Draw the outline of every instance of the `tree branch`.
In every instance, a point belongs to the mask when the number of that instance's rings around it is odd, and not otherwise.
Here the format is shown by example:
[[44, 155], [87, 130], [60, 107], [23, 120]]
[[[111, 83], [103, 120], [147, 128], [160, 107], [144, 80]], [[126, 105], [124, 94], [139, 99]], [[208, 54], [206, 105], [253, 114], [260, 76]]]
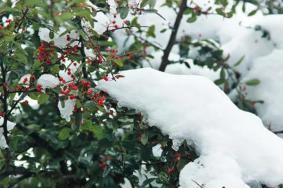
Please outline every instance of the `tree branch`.
[[8, 118], [7, 114], [8, 110], [8, 96], [9, 94], [7, 89], [6, 78], [6, 68], [5, 70], [3, 59], [1, 55], [0, 59], [1, 77], [3, 92], [3, 97], [1, 98], [3, 106], [3, 119], [4, 117], [3, 124], [1, 125], [3, 128], [3, 134], [7, 144], [8, 144], [8, 130], [7, 126]]
[[81, 45], [80, 50], [80, 52], [82, 56], [82, 68], [83, 78], [86, 79], [88, 78], [88, 76], [86, 68], [86, 61], [85, 63], [86, 55], [84, 49], [84, 43], [83, 38], [84, 37], [80, 36], [79, 41]]
[[159, 70], [164, 72], [166, 68], [166, 66], [170, 63], [169, 60], [169, 56], [173, 46], [175, 42], [178, 31], [183, 15], [184, 12], [187, 6], [187, 0], [182, 0], [180, 4], [179, 11], [176, 18], [172, 31], [169, 41], [166, 48], [165, 48], [161, 63]]

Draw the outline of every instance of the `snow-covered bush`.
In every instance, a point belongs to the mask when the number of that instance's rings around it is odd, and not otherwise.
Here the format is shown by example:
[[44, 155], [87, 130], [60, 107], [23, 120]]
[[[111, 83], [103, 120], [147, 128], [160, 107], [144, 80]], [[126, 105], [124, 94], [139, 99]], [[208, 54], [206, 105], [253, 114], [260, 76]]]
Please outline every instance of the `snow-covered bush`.
[[283, 171], [281, 167], [283, 156], [282, 140], [267, 129], [279, 134], [283, 131], [282, 117], [280, 113], [283, 109], [282, 81], [282, 51], [283, 41], [281, 35], [283, 28], [281, 22], [282, 3], [279, 1], [241, 0], [75, 0], [71, 1], [39, 0], [2, 0], [0, 4], [0, 176], [0, 187], [173, 187], [192, 188], [196, 187], [215, 188], [221, 187], [236, 188], [258, 186], [276, 186], [283, 182]]

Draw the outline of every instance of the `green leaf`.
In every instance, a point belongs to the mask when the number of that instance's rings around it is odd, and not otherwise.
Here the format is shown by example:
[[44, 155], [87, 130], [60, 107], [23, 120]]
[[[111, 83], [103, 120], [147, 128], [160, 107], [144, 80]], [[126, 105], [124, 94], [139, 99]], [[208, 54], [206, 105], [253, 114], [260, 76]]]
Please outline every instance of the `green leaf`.
[[71, 129], [66, 127], [62, 129], [61, 130], [58, 135], [58, 138], [61, 140], [65, 140], [69, 138], [70, 136]]
[[141, 8], [145, 7], [149, 2], [149, 0], [142, 0], [141, 5], [140, 3]]
[[220, 72], [220, 78], [221, 80], [225, 80], [226, 76], [225, 69], [223, 67]]
[[38, 103], [40, 104], [44, 104], [48, 102], [49, 96], [50, 95], [44, 94], [40, 94], [38, 98]]
[[148, 143], [148, 135], [145, 133], [141, 135], [141, 142], [144, 146], [145, 145]]
[[1, 150], [0, 151], [0, 170], [4, 167], [5, 163], [5, 159], [3, 154]]
[[216, 0], [215, 3], [216, 4], [220, 4], [224, 6], [227, 6], [228, 5], [228, 1], [226, 0]]
[[160, 33], [163, 33], [167, 31], [167, 29], [165, 28], [161, 30]]
[[42, 64], [40, 61], [37, 60], [33, 63], [32, 68], [33, 69], [35, 69], [36, 70], [40, 68]]
[[193, 13], [191, 16], [191, 18], [190, 16], [187, 20], [188, 23], [192, 23], [196, 21], [197, 17], [196, 14]]
[[53, 39], [54, 37], [54, 32], [52, 31], [50, 31], [49, 34], [50, 39]]
[[225, 17], [226, 14], [225, 13], [223, 8], [217, 8], [216, 10], [217, 14], [221, 15]]
[[242, 56], [233, 66], [234, 67], [236, 67], [242, 63], [245, 57], [246, 56]]
[[148, 5], [149, 3], [149, 6], [151, 9], [154, 8], [155, 4], [156, 4], [156, 0], [149, 0]]
[[123, 67], [124, 64], [122, 59], [118, 59], [114, 61], [116, 65], [120, 66], [118, 67]]
[[85, 120], [84, 124], [81, 126], [81, 130], [85, 131], [89, 131], [92, 132], [97, 139], [100, 140], [104, 138], [104, 128], [100, 126], [93, 124], [92, 121], [88, 120]]
[[57, 65], [53, 65], [51, 69], [51, 73], [55, 75], [59, 73], [60, 69], [60, 65], [56, 64]]
[[216, 85], [220, 85], [224, 83], [226, 81], [222, 79], [217, 79], [219, 80], [215, 80], [214, 82]]
[[156, 37], [155, 32], [155, 25], [151, 25], [148, 29], [147, 31], [147, 35], [148, 37], [152, 37], [155, 38]]
[[129, 10], [129, 8], [127, 7], [121, 7], [119, 10], [120, 16], [123, 20], [124, 19], [128, 16]]
[[248, 16], [252, 16], [256, 14], [258, 10], [259, 9], [256, 9], [248, 13]]
[[251, 86], [255, 86], [259, 84], [260, 82], [260, 80], [256, 79], [252, 79], [247, 81], [246, 80], [245, 84]]
[[193, 9], [191, 8], [186, 8], [184, 12], [184, 16], [185, 15], [193, 14]]

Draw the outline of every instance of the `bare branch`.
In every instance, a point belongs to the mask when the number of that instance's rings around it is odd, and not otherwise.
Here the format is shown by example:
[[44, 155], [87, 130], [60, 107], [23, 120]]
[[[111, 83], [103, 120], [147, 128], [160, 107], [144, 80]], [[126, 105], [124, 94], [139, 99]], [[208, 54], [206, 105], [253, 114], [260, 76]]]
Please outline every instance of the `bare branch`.
[[166, 66], [170, 63], [169, 60], [169, 56], [173, 46], [175, 42], [178, 31], [183, 15], [184, 12], [187, 6], [187, 0], [182, 0], [180, 4], [179, 11], [176, 18], [172, 31], [169, 41], [166, 48], [165, 48], [161, 63], [159, 70], [164, 72], [166, 68]]

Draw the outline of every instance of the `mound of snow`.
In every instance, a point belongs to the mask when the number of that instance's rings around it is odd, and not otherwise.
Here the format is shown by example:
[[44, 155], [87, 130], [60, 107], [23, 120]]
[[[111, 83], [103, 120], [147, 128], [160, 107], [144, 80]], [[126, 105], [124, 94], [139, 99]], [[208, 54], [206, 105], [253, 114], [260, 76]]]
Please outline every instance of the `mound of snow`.
[[160, 128], [164, 134], [168, 134], [173, 139], [185, 139], [193, 142], [200, 157], [195, 161], [189, 164], [182, 170], [180, 179], [181, 187], [199, 188], [199, 185], [205, 185], [206, 188], [214, 188], [219, 185], [231, 188], [245, 187], [249, 187], [247, 183], [252, 182], [259, 182], [270, 186], [274, 186], [283, 182], [283, 171], [281, 167], [283, 164], [283, 140], [264, 127], [262, 121], [256, 116], [250, 113], [238, 109], [224, 93], [211, 81], [205, 77], [189, 75], [175, 75], [164, 73], [148, 68], [126, 71], [119, 73], [125, 76], [116, 81], [99, 81], [98, 88], [105, 91], [118, 100], [120, 105], [135, 109], [143, 113], [148, 119], [149, 124]]
[[54, 88], [58, 86], [59, 84], [60, 83], [58, 78], [51, 74], [42, 74], [37, 81], [37, 84], [40, 85], [41, 85], [42, 89], [50, 88]]
[[247, 87], [247, 93], [248, 93], [247, 97], [252, 100], [261, 100], [265, 102], [261, 104], [257, 103], [255, 106], [259, 116], [261, 117], [264, 122], [266, 126], [270, 127], [274, 131], [283, 131], [283, 117], [282, 113], [283, 109], [283, 82], [282, 84], [283, 76], [283, 50], [275, 50], [267, 56], [262, 57], [255, 60], [253, 66], [246, 76], [243, 80], [244, 83], [247, 80], [254, 79], [258, 79], [262, 82], [255, 86], [251, 86]]
[[219, 79], [219, 70], [217, 71], [212, 70], [205, 66], [206, 67], [202, 67], [194, 64], [193, 63], [192, 61], [189, 62], [188, 63], [190, 67], [190, 68], [188, 67], [184, 64], [177, 63], [173, 64], [169, 64], [166, 68], [165, 72], [178, 75], [197, 75], [204, 76], [208, 78], [213, 81]]

